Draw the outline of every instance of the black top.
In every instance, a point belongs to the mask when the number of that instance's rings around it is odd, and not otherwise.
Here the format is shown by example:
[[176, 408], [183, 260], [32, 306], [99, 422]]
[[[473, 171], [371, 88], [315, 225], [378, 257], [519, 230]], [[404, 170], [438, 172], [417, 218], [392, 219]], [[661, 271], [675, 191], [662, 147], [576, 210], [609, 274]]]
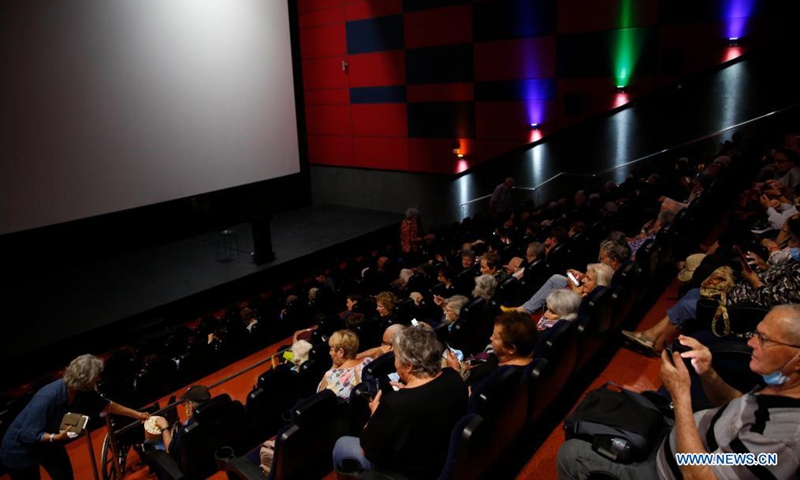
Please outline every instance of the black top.
[[460, 376], [453, 369], [445, 368], [437, 379], [419, 387], [392, 392], [381, 398], [380, 404], [361, 435], [361, 445], [368, 460], [380, 469], [385, 469], [417, 479], [437, 478], [443, 467], [447, 456], [451, 432], [457, 421], [467, 413], [467, 390]]

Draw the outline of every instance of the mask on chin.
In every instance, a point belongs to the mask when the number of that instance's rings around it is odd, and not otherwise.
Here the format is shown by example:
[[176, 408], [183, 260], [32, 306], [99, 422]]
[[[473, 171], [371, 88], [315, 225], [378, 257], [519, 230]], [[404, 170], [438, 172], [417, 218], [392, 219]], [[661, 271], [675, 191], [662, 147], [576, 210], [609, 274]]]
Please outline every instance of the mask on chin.
[[784, 384], [788, 379], [788, 377], [782, 374], [780, 369], [767, 375], [761, 375], [766, 385], [771, 386], [779, 386]]

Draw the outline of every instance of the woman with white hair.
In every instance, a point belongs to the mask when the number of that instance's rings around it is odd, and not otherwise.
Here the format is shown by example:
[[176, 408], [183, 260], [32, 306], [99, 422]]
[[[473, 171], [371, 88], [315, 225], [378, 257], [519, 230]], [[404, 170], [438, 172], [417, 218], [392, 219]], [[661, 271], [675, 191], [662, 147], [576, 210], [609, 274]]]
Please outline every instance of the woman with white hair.
[[484, 274], [475, 278], [475, 287], [472, 292], [472, 297], [476, 299], [480, 298], [485, 300], [488, 302], [494, 295], [497, 282], [493, 275]]
[[578, 294], [570, 290], [561, 289], [551, 292], [546, 299], [547, 308], [537, 325], [537, 329], [541, 331], [551, 327], [561, 320], [573, 321], [578, 315], [578, 311], [582, 301], [582, 297]]
[[407, 254], [411, 252], [414, 246], [418, 247], [421, 240], [421, 230], [419, 222], [419, 211], [415, 208], [408, 208], [405, 213], [405, 218], [400, 225], [400, 237], [401, 251]]
[[371, 417], [359, 438], [350, 436], [341, 437], [337, 442], [333, 452], [334, 467], [340, 472], [353, 472], [358, 470], [378, 468], [394, 472], [406, 478], [436, 478], [442, 469], [447, 456], [450, 434], [455, 424], [467, 411], [467, 389], [457, 372], [449, 368], [441, 369], [443, 347], [432, 330], [418, 327], [410, 327], [401, 330], [393, 337], [393, 349], [395, 356], [395, 366], [401, 382], [397, 391], [387, 391], [386, 396], [381, 389], [370, 403]]
[[146, 420], [150, 415], [144, 412], [139, 412], [108, 400], [96, 391], [98, 378], [103, 369], [103, 359], [90, 355], [83, 355], [74, 359], [65, 370], [63, 377], [41, 388], [11, 424], [3, 438], [0, 450], [0, 457], [12, 480], [40, 479], [39, 467], [43, 467], [53, 480], [71, 480], [73, 476], [72, 466], [64, 445], [68, 440], [77, 437], [75, 433], [59, 429], [65, 413], [79, 413], [92, 417], [105, 413], [127, 416], [142, 421]]

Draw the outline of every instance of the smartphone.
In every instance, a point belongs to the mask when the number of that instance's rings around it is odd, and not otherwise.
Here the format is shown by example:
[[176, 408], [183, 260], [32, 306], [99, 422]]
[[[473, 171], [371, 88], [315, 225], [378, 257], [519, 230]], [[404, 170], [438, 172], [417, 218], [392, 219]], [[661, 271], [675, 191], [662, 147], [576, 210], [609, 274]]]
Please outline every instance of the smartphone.
[[733, 248], [734, 252], [738, 255], [740, 260], [742, 264], [743, 269], [748, 272], [753, 272], [752, 268], [748, 262], [748, 260], [743, 253], [738, 245], [734, 245]]
[[691, 348], [687, 346], [680, 343], [678, 339], [675, 339], [672, 343], [664, 341], [664, 348], [671, 357], [674, 352], [682, 353], [687, 352], [691, 350]]
[[412, 326], [417, 327], [419, 324], [420, 323], [416, 320], [418, 319], [412, 318], [411, 321]]
[[571, 272], [567, 272], [567, 275], [569, 279], [576, 287], [581, 285], [580, 284], [580, 283], [577, 279]]
[[452, 347], [447, 343], [445, 343], [446, 350], [443, 354], [443, 358], [446, 358], [446, 351], [449, 350], [456, 357], [459, 362], [463, 362], [463, 352], [457, 350]]

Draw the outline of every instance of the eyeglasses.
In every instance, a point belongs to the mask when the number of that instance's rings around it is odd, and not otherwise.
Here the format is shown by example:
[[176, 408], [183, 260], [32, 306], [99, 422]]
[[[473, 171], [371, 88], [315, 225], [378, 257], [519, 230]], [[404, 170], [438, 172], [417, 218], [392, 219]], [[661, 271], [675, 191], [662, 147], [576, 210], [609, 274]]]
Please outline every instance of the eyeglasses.
[[771, 344], [787, 346], [795, 348], [800, 348], [800, 345], [796, 345], [777, 341], [766, 338], [762, 333], [756, 330], [753, 336], [757, 339], [758, 344], [760, 348], [764, 348], [766, 344]]

